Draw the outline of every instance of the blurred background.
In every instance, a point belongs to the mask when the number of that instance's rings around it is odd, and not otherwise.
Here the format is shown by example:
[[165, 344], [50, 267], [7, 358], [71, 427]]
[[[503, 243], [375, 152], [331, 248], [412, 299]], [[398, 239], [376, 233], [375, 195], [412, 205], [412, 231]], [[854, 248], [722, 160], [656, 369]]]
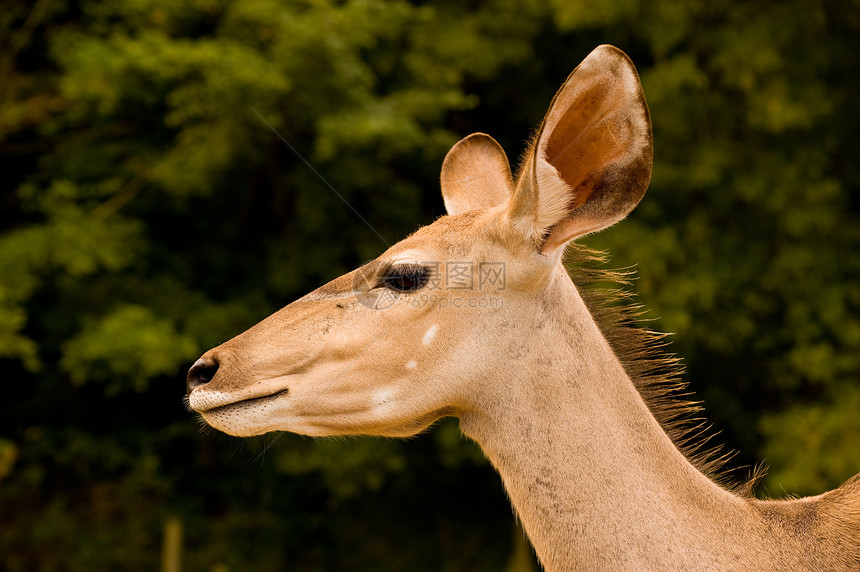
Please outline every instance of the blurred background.
[[272, 126], [391, 243], [444, 213], [437, 178], [444, 154], [456, 140], [476, 130], [491, 133], [515, 162], [565, 77], [597, 44], [612, 43], [628, 53], [640, 71], [654, 124], [655, 160], [651, 190], [626, 222], [585, 242], [612, 252], [612, 266], [639, 265], [634, 287], [658, 330], [672, 332], [689, 381], [726, 446], [740, 451], [731, 464], [738, 469], [765, 460], [772, 467], [758, 495], [816, 494], [860, 471], [860, 1], [566, 0], [527, 1], [137, 0], [124, 1], [4, 0], [0, 20], [0, 570], [169, 570], [162, 562], [165, 546], [181, 547], [182, 570], [380, 570], [489, 571], [534, 569], [497, 475], [451, 419], [409, 442], [377, 439], [314, 440], [290, 435], [241, 440], [205, 431], [183, 405], [185, 371], [200, 353], [242, 331], [284, 304], [381, 253], [386, 245], [276, 136]]

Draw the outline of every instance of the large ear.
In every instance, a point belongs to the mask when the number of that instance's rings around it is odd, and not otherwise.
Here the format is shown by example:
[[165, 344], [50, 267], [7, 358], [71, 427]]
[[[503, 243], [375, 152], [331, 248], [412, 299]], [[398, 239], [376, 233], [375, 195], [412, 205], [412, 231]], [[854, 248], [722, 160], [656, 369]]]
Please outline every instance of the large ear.
[[525, 159], [516, 190], [508, 211], [511, 223], [526, 239], [534, 242], [543, 254], [550, 255], [572, 239], [607, 227], [624, 218], [640, 201], [649, 183], [652, 159], [652, 140], [650, 118], [636, 70], [627, 56], [617, 48], [604, 45], [597, 48], [575, 69], [555, 96], [534, 142]]
[[441, 172], [441, 188], [447, 213], [453, 215], [469, 210], [494, 206], [507, 202], [513, 193], [513, 180], [507, 156], [499, 144], [490, 136], [479, 132], [466, 137], [453, 146], [444, 159]]

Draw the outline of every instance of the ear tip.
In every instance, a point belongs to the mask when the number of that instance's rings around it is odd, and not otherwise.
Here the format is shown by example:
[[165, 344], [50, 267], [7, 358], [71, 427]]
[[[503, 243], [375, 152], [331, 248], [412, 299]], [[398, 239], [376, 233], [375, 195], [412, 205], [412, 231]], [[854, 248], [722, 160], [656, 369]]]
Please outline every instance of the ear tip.
[[455, 144], [455, 146], [466, 145], [484, 145], [489, 144], [501, 148], [501, 145], [491, 136], [482, 132], [475, 132], [463, 138]]
[[598, 61], [600, 66], [607, 66], [607, 62], [613, 62], [620, 65], [627, 70], [631, 71], [638, 77], [635, 65], [630, 57], [624, 51], [617, 47], [610, 44], [602, 44], [594, 49], [585, 59], [584, 62], [592, 59]]
[[610, 52], [616, 54], [627, 55], [621, 49], [611, 44], [602, 44], [594, 48], [593, 52], [599, 52], [604, 51], [608, 53]]
[[464, 161], [471, 161], [475, 159], [471, 152], [477, 153], [483, 156], [496, 156], [501, 164], [501, 158], [504, 158], [504, 164], [510, 169], [507, 158], [503, 148], [494, 138], [487, 134], [480, 132], [475, 132], [463, 138], [453, 145], [444, 159], [442, 167], [443, 171], [447, 170]]

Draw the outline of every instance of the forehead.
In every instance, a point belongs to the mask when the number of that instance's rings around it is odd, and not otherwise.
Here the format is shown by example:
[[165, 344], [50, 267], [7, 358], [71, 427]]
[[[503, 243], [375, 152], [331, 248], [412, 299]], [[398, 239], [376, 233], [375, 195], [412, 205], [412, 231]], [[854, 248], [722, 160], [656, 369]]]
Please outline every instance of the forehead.
[[420, 228], [414, 233], [392, 247], [386, 254], [386, 258], [397, 258], [422, 255], [431, 254], [438, 256], [449, 257], [463, 256], [472, 252], [481, 237], [487, 237], [488, 218], [487, 213], [479, 211], [471, 211], [453, 216], [447, 215], [440, 218], [431, 224]]

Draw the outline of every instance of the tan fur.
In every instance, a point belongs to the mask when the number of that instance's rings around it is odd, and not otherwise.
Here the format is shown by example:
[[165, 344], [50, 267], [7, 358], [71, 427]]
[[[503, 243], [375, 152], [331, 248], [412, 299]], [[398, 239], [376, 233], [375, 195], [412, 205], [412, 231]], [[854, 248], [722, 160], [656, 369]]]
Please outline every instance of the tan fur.
[[467, 210], [491, 207], [507, 202], [513, 193], [513, 180], [507, 156], [499, 144], [490, 136], [480, 133], [475, 133], [463, 139], [452, 147], [443, 162], [440, 178], [441, 188], [446, 209], [449, 214], [458, 214]]
[[[624, 53], [604, 45], [589, 56], [558, 92], [514, 186], [499, 146], [487, 136], [474, 136], [451, 149], [442, 176], [443, 195], [452, 212], [385, 251], [377, 260], [310, 293], [235, 338], [207, 352], [189, 372], [189, 403], [213, 427], [241, 437], [278, 430], [318, 436], [352, 434], [407, 436], [423, 430], [441, 416], [458, 416], [464, 433], [478, 442], [500, 475], [544, 568], [550, 571], [587, 570], [860, 570], [860, 476], [816, 498], [761, 502], [715, 482], [720, 457], [698, 451], [686, 420], [698, 405], [685, 399], [674, 359], [662, 352], [659, 335], [626, 326], [629, 314], [588, 287], [588, 278], [606, 279], [588, 266], [589, 252], [571, 249], [576, 285], [561, 262], [569, 240], [618, 222], [636, 206], [648, 185], [651, 161], [650, 121], [636, 73]], [[399, 294], [390, 283], [393, 269], [409, 267], [425, 270], [427, 282]], [[504, 268], [504, 281], [479, 281], [481, 268]], [[479, 273], [463, 282], [463, 265]]]

